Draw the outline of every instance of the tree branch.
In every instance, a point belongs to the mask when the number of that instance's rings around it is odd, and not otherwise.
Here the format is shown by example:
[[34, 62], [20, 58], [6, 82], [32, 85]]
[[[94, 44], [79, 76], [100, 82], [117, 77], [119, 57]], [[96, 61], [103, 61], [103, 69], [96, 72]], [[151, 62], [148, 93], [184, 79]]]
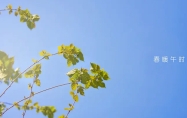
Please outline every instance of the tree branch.
[[[28, 99], [30, 100], [32, 96], [33, 91], [33, 87], [36, 80], [36, 78], [37, 80], [36, 75], [31, 86], [31, 88], [30, 95]], [[23, 115], [23, 118], [24, 118], [26, 113], [26, 109], [25, 109], [22, 115]], [[26, 105], [27, 105], [26, 108], [28, 106], [28, 102]]]
[[4, 91], [0, 96], [1, 98], [5, 93], [12, 85], [15, 81], [15, 80], [19, 78], [19, 76], [20, 76], [28, 70], [37, 63], [38, 63], [42, 60], [44, 59], [44, 57], [42, 58], [38, 61], [36, 62], [31, 65], [21, 73], [14, 79], [13, 80], [11, 83]]
[[[65, 118], [68, 118], [68, 116], [71, 111], [72, 110], [69, 110]], [[71, 107], [74, 107], [75, 103], [75, 100], [74, 102]]]
[[[38, 92], [34, 93], [34, 95], [36, 95], [49, 90], [52, 89], [62, 86], [64, 86], [72, 83], [65, 83], [67, 84], [62, 84], [48, 88]], [[4, 116], [2, 115], [4, 114], [9, 110], [15, 106], [14, 103], [12, 106], [8, 108], [1, 114], [0, 115], [0, 116]], [[17, 102], [17, 104], [25, 100], [30, 98], [30, 96], [27, 97]]]
[[[6, 11], [10, 9], [7, 9], [1, 9], [0, 12], [2, 11]], [[11, 9], [12, 10], [18, 10], [16, 9]]]
[[[19, 78], [19, 76], [26, 72], [28, 70], [37, 63], [38, 63], [45, 58], [45, 56], [43, 57], [39, 60], [31, 65], [21, 73], [14, 79], [13, 79], [11, 83], [4, 91], [0, 96], [0, 98], [4, 95], [6, 91], [10, 88], [15, 81], [15, 80]], [[59, 54], [59, 53], [55, 53], [50, 56], [53, 56], [57, 54]]]

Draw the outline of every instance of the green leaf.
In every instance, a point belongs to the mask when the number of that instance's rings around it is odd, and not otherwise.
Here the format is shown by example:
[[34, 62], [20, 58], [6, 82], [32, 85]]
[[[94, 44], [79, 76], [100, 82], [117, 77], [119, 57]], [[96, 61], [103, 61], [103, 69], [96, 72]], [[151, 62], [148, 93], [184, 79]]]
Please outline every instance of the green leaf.
[[72, 77], [77, 71], [77, 69], [74, 69], [70, 71], [66, 74], [70, 77]]
[[27, 20], [27, 24], [28, 28], [32, 30], [34, 27], [35, 29], [35, 23], [29, 20]]
[[32, 84], [28, 84], [28, 89], [30, 90], [32, 86], [30, 85]]
[[92, 68], [95, 70], [97, 69], [97, 65], [94, 63], [90, 63]]
[[77, 56], [78, 56], [78, 58], [82, 61], [84, 61], [84, 58], [82, 52], [79, 52]]
[[26, 22], [27, 20], [27, 18], [23, 15], [21, 15], [20, 20], [20, 22]]
[[30, 71], [28, 71], [23, 75], [27, 78], [31, 78], [34, 77], [33, 70], [28, 70]]
[[63, 57], [66, 59], [68, 59], [68, 54], [65, 54], [64, 52]]
[[21, 10], [18, 11], [21, 16], [24, 15], [24, 10], [19, 9]]
[[88, 81], [87, 82], [85, 85], [85, 88], [88, 89], [90, 87], [90, 83], [92, 82]]
[[74, 95], [73, 98], [75, 102], [78, 102], [79, 98], [78, 99], [78, 95]]
[[93, 88], [98, 88], [98, 82], [96, 80], [92, 80], [90, 84]]
[[104, 79], [105, 80], [109, 80], [110, 79], [107, 72], [104, 72], [103, 80]]
[[48, 53], [44, 50], [43, 50], [38, 54], [41, 56], [45, 56], [46, 53]]
[[12, 9], [12, 5], [10, 3], [7, 7], [8, 9]]
[[77, 93], [80, 93], [80, 95], [84, 96], [84, 88], [81, 86], [79, 86], [78, 90], [77, 88]]
[[58, 53], [63, 53], [63, 49], [62, 46], [58, 46]]
[[68, 111], [72, 109], [70, 108], [64, 108], [64, 110], [68, 110]]
[[32, 100], [30, 98], [28, 101], [27, 99], [24, 103], [24, 105], [28, 105], [32, 103]]
[[72, 64], [71, 60], [69, 59], [67, 59], [67, 64], [69, 68]]
[[14, 13], [16, 17], [18, 15], [18, 11], [16, 11]]
[[39, 106], [38, 102], [37, 102], [33, 104], [34, 107], [38, 107]]
[[20, 5], [17, 10], [19, 12], [21, 9]]
[[100, 66], [94, 63], [90, 63], [91, 65], [91, 72], [96, 73], [100, 71]]
[[9, 10], [9, 14], [10, 14], [14, 11], [11, 10]]
[[43, 57], [47, 60], [49, 59], [49, 56], [47, 56]]
[[38, 61], [39, 60], [32, 59], [32, 62], [37, 63]]
[[41, 85], [41, 83], [39, 79], [36, 79], [35, 82], [36, 85], [39, 86]]
[[42, 50], [39, 54], [40, 56], [44, 56], [44, 58], [48, 59], [49, 57], [50, 55], [51, 57], [51, 54], [45, 50]]
[[33, 19], [34, 23], [35, 21], [39, 21], [40, 17], [37, 15], [33, 15]]
[[72, 83], [71, 86], [72, 90], [76, 90], [77, 88], [77, 83]]
[[81, 83], [86, 84], [88, 80], [89, 82], [90, 79], [90, 74], [89, 76], [88, 72], [82, 72], [81, 77], [80, 75], [81, 81]]
[[101, 81], [99, 81], [98, 84], [101, 88], [106, 88], [105, 83]]
[[75, 95], [73, 91], [70, 91], [70, 95], [73, 97]]
[[65, 115], [62, 115], [57, 118], [65, 118]]

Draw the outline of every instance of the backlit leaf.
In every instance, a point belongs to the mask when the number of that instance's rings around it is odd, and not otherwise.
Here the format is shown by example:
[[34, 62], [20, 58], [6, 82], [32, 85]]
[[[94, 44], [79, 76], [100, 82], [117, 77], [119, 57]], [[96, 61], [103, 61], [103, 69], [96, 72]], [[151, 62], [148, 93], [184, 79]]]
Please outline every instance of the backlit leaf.
[[71, 86], [72, 90], [76, 90], [77, 88], [77, 83], [72, 83]]
[[78, 102], [79, 98], [78, 99], [78, 95], [74, 95], [73, 98], [75, 101], [76, 102]]
[[62, 115], [57, 118], [65, 118], [65, 115]]
[[39, 21], [40, 17], [37, 15], [33, 15], [33, 19], [34, 23], [35, 21]]

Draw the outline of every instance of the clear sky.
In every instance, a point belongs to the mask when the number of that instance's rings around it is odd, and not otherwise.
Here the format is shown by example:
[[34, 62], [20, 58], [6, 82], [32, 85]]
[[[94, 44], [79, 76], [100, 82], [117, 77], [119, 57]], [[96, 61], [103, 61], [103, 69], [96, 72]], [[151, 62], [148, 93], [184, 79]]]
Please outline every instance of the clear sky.
[[[111, 80], [106, 82], [106, 89], [91, 89], [85, 92], [85, 97], [81, 97], [79, 102], [75, 104], [75, 109], [70, 113], [69, 118], [187, 118], [187, 56], [186, 48], [187, 42], [187, 1], [183, 0], [94, 0], [90, 1], [86, 0], [52, 0], [54, 1], [38, 0], [27, 1], [21, 0], [5, 0], [0, 3], [0, 9], [5, 8], [8, 4], [12, 4], [14, 8], [20, 6], [24, 9], [28, 8], [32, 14], [38, 14], [41, 18], [32, 31], [27, 28], [26, 24], [20, 23], [19, 18], [2, 11], [0, 18], [0, 48], [11, 56], [15, 56], [15, 63], [14, 67], [19, 67], [22, 71], [32, 63], [32, 58], [39, 59], [39, 52], [44, 49], [52, 53], [57, 52], [57, 46], [63, 44], [68, 45], [71, 43], [82, 49], [86, 61], [82, 62], [75, 66], [70, 68], [67, 67], [65, 59], [59, 56], [51, 57], [49, 61], [45, 60], [42, 63], [41, 87], [35, 87], [34, 91], [37, 91], [59, 84], [68, 82], [68, 77], [65, 75], [70, 69], [83, 67], [90, 68], [90, 62], [97, 63], [109, 73]], [[69, 94], [70, 86], [66, 86], [51, 90], [36, 96], [33, 100], [34, 102], [39, 101], [41, 105], [52, 105], [56, 106], [57, 110], [55, 117], [67, 112], [63, 110], [68, 104], [73, 102]], [[12, 103], [30, 94], [27, 88], [28, 83], [32, 81], [31, 79], [21, 79], [19, 84], [14, 84], [11, 88], [0, 100], [6, 102]], [[21, 112], [14, 108], [7, 112], [3, 118], [9, 118], [13, 117], [22, 118]], [[154, 56], [168, 56], [168, 63], [161, 62], [157, 63], [153, 62]], [[28, 111], [25, 118], [43, 118], [43, 114], [38, 114], [34, 111]], [[184, 56], [186, 59], [183, 63], [178, 60], [179, 56]], [[6, 86], [1, 83], [0, 90], [2, 92]], [[171, 55], [177, 59], [174, 63], [170, 59]]]

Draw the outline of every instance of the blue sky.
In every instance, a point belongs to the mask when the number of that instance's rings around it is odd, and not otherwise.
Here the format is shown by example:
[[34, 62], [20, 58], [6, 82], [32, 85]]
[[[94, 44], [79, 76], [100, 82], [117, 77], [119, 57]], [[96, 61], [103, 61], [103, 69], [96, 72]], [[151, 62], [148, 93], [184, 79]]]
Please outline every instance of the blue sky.
[[[187, 118], [187, 101], [186, 103], [187, 95], [187, 79], [187, 62], [181, 63], [177, 60], [173, 63], [170, 59], [168, 63], [159, 62], [155, 64], [153, 60], [154, 56], [174, 56], [178, 59], [179, 55], [187, 58], [186, 48], [187, 40], [186, 32], [187, 28], [187, 9], [186, 7], [187, 1], [183, 0], [112, 0], [93, 1], [81, 0], [77, 1], [73, 0], [68, 1], [64, 0], [49, 1], [39, 0], [27, 1], [21, 0], [17, 1], [9, 0], [1, 2], [0, 7], [2, 9], [9, 4], [12, 4], [14, 8], [20, 6], [24, 9], [28, 8], [32, 14], [38, 14], [41, 18], [32, 31], [27, 28], [25, 24], [19, 22], [19, 18], [2, 11], [0, 18], [0, 30], [1, 34], [0, 43], [0, 50], [4, 51], [11, 56], [15, 56], [15, 63], [14, 67], [19, 67], [22, 71], [32, 63], [32, 58], [39, 59], [39, 52], [44, 49], [52, 53], [57, 52], [57, 46], [63, 44], [68, 45], [72, 43], [81, 49], [85, 58], [85, 63], [82, 62], [73, 67], [69, 68], [66, 65], [66, 61], [60, 56], [51, 57], [49, 61], [42, 61], [41, 87], [35, 87], [35, 92], [61, 83], [67, 83], [69, 78], [65, 75], [70, 69], [83, 67], [90, 68], [90, 62], [94, 62], [98, 64], [108, 72], [111, 78], [106, 84], [106, 89], [90, 89], [85, 92], [85, 97], [81, 97], [79, 102], [75, 104], [75, 109], [70, 113], [69, 118], [148, 118]], [[49, 91], [36, 96], [33, 101], [39, 101], [41, 105], [52, 105], [56, 106], [57, 110], [55, 117], [67, 112], [63, 110], [67, 105], [73, 101], [69, 95], [70, 86], [66, 86]], [[18, 84], [14, 84], [11, 88], [0, 100], [12, 103], [24, 97], [30, 95], [26, 85], [33, 80], [22, 78]], [[12, 109], [4, 115], [4, 118], [17, 117], [22, 117], [22, 112]], [[25, 118], [43, 118], [43, 114], [36, 114], [35, 111], [28, 111]], [[3, 91], [6, 86], [1, 83], [0, 90]]]

